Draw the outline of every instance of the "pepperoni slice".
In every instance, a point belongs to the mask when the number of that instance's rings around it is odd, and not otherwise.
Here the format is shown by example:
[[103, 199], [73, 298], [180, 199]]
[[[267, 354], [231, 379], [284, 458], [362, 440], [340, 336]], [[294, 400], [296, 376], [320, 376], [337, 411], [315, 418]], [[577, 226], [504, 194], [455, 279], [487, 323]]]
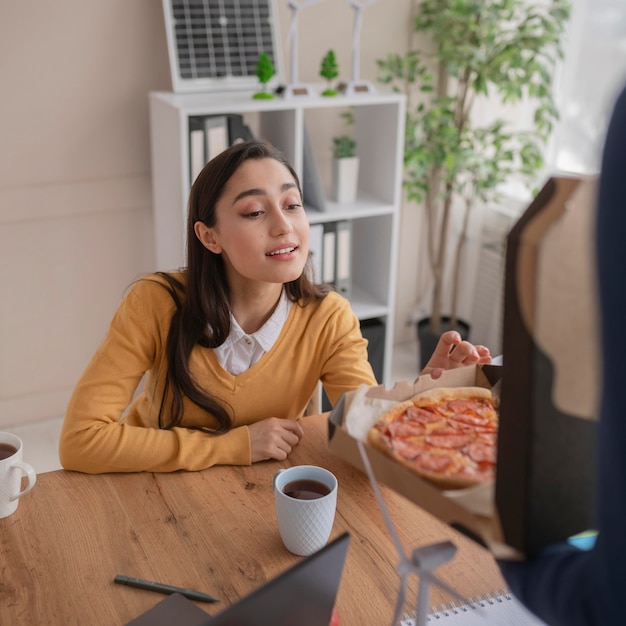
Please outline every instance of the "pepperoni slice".
[[466, 423], [456, 419], [455, 417], [451, 417], [448, 421], [449, 426], [453, 427], [455, 430], [460, 431], [471, 433], [475, 433], [475, 427], [472, 426]]
[[403, 438], [414, 436], [422, 436], [426, 431], [426, 427], [422, 424], [418, 422], [406, 421], [391, 422], [387, 428], [387, 432], [391, 437], [396, 438], [396, 437]]
[[452, 400], [447, 403], [448, 410], [449, 410], [455, 413], [464, 414], [474, 414], [489, 418], [494, 414], [493, 409], [490, 402], [479, 400], [469, 400], [455, 399], [457, 400]]
[[453, 449], [459, 449], [471, 443], [473, 438], [470, 434], [458, 433], [438, 435], [431, 434], [425, 437], [425, 441], [431, 445], [438, 448]]
[[496, 445], [497, 441], [497, 432], [478, 432], [476, 440], [479, 442], [494, 446]]
[[495, 433], [497, 434], [498, 429], [498, 425], [495, 423], [489, 423], [488, 425], [480, 426], [475, 426], [474, 428], [477, 433]]
[[470, 426], [488, 426], [490, 422], [489, 418], [483, 416], [471, 414], [462, 414], [456, 413], [452, 419], [458, 422], [466, 424]]
[[452, 463], [452, 459], [444, 455], [439, 455], [426, 452], [418, 456], [415, 462], [417, 466], [424, 470], [434, 472], [442, 472]]
[[477, 463], [487, 463], [496, 465], [496, 448], [495, 446], [479, 442], [474, 442], [467, 447], [467, 453], [470, 458]]
[[407, 419], [418, 422], [422, 424], [426, 424], [438, 422], [442, 419], [441, 415], [434, 413], [431, 411], [418, 407], [412, 406], [408, 406], [406, 413]]
[[429, 433], [429, 435], [444, 436], [452, 435], [450, 436], [459, 435], [459, 430], [451, 426], [442, 426], [437, 428], [436, 428]]
[[391, 445], [395, 452], [401, 456], [401, 457], [410, 461], [417, 457], [424, 451], [423, 446], [419, 445], [407, 440], [398, 439], [392, 441]]
[[425, 437], [425, 441], [432, 446], [449, 449], [456, 449], [465, 446], [473, 441], [473, 434], [460, 432], [456, 428], [449, 426], [445, 426], [433, 430], [430, 434]]
[[462, 414], [473, 410], [476, 403], [475, 401], [458, 399], [448, 401], [446, 405], [448, 409], [452, 412]]

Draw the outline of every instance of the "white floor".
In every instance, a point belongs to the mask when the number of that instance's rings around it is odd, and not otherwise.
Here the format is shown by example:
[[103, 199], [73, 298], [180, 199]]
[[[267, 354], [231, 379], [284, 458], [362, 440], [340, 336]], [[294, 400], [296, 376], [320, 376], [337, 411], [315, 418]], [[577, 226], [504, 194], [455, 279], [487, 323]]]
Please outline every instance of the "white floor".
[[[24, 443], [24, 459], [27, 463], [31, 464], [37, 473], [52, 471], [60, 468], [57, 451], [59, 435], [62, 423], [62, 417], [23, 425], [3, 427], [2, 430], [13, 433], [20, 437]], [[392, 366], [392, 380], [414, 380], [418, 372], [418, 355], [416, 342], [394, 346], [394, 360]]]

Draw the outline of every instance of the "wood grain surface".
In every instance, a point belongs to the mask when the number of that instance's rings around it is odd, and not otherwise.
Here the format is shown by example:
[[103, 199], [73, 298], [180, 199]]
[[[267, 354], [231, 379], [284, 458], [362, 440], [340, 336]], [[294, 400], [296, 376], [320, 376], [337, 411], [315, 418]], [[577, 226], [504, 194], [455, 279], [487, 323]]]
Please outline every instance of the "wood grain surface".
[[[220, 604], [197, 604], [209, 614], [214, 614], [302, 559], [285, 550], [277, 530], [271, 479], [278, 468], [301, 464], [317, 464], [335, 473], [339, 482], [337, 511], [331, 539], [348, 530], [352, 538], [339, 592], [338, 609], [342, 626], [390, 625], [399, 587], [398, 558], [366, 476], [329, 451], [326, 415], [303, 418], [305, 437], [286, 462], [262, 462], [249, 466], [223, 466], [195, 472], [89, 475], [63, 471], [41, 474], [33, 491], [22, 499], [15, 514], [0, 521], [0, 625], [80, 624], [103, 625], [125, 624], [164, 598], [160, 594], [113, 584], [114, 575], [122, 574], [200, 590], [220, 598]], [[455, 558], [436, 572], [465, 598], [503, 588], [504, 584], [491, 554], [391, 490], [380, 487], [405, 551], [435, 542], [452, 540], [459, 549]], [[417, 578], [412, 576], [406, 610], [411, 610], [417, 594]], [[452, 600], [440, 590], [431, 589], [431, 605]]]

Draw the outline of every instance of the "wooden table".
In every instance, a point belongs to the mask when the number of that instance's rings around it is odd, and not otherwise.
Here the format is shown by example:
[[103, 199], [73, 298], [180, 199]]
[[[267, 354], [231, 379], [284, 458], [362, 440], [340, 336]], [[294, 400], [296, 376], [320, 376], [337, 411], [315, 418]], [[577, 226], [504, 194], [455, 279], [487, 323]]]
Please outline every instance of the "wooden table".
[[[265, 462], [246, 467], [224, 466], [196, 472], [90, 475], [59, 471], [39, 475], [35, 489], [21, 500], [16, 514], [0, 520], [0, 625], [80, 624], [124, 624], [164, 599], [160, 594], [113, 584], [114, 575], [121, 574], [202, 590], [221, 599], [219, 605], [197, 604], [212, 615], [300, 560], [285, 549], [277, 532], [271, 479], [278, 468], [299, 464], [318, 464], [331, 470], [339, 480], [338, 506], [331, 539], [348, 530], [352, 539], [337, 601], [342, 626], [378, 626], [390, 624], [398, 591], [397, 556], [366, 476], [333, 454], [327, 447], [327, 417], [320, 415], [303, 419], [305, 437], [286, 462]], [[439, 568], [436, 572], [466, 598], [505, 586], [491, 554], [394, 492], [382, 486], [383, 494], [405, 550], [450, 538], [459, 547], [455, 559]], [[438, 604], [452, 600], [437, 589], [431, 589], [431, 604]], [[412, 576], [410, 603], [415, 601], [418, 580]]]

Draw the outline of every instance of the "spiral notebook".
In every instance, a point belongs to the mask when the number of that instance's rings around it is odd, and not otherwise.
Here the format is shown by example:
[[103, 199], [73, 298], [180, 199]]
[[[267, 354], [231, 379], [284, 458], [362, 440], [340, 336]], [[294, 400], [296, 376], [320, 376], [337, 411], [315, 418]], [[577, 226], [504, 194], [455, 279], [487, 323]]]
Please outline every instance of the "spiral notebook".
[[[432, 609], [427, 619], [427, 624], [432, 625], [440, 624], [444, 626], [504, 626], [548, 626], [533, 614], [507, 590], [501, 590], [496, 592], [475, 598], [469, 598], [462, 602], [452, 602]], [[415, 626], [416, 621], [408, 614], [400, 623], [401, 626]]]

